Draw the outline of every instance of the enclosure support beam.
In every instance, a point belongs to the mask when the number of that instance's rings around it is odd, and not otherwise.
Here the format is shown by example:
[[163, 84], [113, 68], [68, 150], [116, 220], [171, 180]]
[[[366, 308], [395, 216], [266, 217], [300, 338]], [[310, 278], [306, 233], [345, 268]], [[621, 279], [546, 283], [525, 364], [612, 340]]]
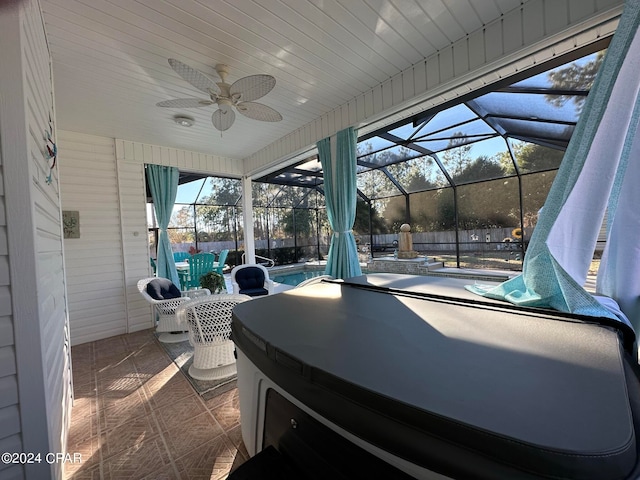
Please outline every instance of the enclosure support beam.
[[256, 264], [255, 255], [254, 223], [252, 197], [252, 182], [250, 177], [246, 176], [242, 178], [242, 196], [243, 218], [244, 240], [245, 261], [249, 264]]

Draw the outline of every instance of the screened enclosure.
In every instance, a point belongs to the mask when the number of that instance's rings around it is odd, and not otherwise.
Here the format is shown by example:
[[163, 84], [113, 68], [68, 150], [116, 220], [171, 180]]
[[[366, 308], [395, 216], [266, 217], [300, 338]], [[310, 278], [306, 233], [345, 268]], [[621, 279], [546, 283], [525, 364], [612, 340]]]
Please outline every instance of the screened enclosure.
[[[358, 203], [354, 232], [360, 251], [366, 256], [393, 255], [401, 224], [411, 224], [414, 250], [452, 266], [520, 270], [529, 239], [581, 112], [582, 107], [604, 55], [604, 49], [580, 57], [558, 60], [554, 66], [538, 67], [534, 75], [489, 87], [482, 91], [360, 137], [357, 146], [357, 171]], [[324, 204], [322, 168], [317, 156], [313, 156], [291, 166], [254, 180], [252, 194], [256, 254], [282, 265], [326, 257], [331, 234]], [[183, 171], [169, 229], [173, 251], [215, 251], [230, 249], [228, 264], [242, 263], [243, 245], [242, 194], [240, 180], [216, 177], [204, 177]], [[150, 240], [154, 245], [155, 225], [151, 208], [149, 218]]]
[[[212, 252], [217, 253], [228, 248], [230, 264], [241, 263], [235, 259], [237, 252], [242, 250], [243, 232], [242, 226], [241, 189], [240, 180], [227, 178], [205, 176], [181, 171], [173, 212], [167, 229], [173, 252], [187, 252], [191, 254], [199, 252]], [[149, 232], [150, 254], [154, 258], [158, 231], [150, 194], [148, 194], [147, 215]]]
[[[218, 253], [225, 249], [229, 250], [226, 263], [231, 266], [243, 263], [244, 243], [241, 182], [237, 179], [205, 176], [181, 172], [179, 185], [168, 231], [173, 251], [190, 253], [207, 252]], [[281, 265], [325, 258], [328, 250], [329, 231], [323, 196], [319, 191], [294, 186], [254, 183], [252, 192], [254, 227], [254, 238], [257, 255]], [[148, 195], [147, 215], [151, 250], [150, 255], [154, 258], [158, 232], [151, 196]]]
[[[452, 266], [520, 270], [529, 239], [581, 112], [582, 107], [604, 56], [604, 49], [574, 59], [566, 59], [556, 67], [539, 68], [537, 74], [503, 85], [493, 86], [491, 90], [421, 114], [359, 138], [357, 149], [359, 207], [354, 230], [360, 247], [375, 256], [393, 254], [401, 224], [411, 224], [414, 250]], [[264, 177], [259, 181], [287, 185], [294, 185], [322, 192], [322, 168], [315, 157]]]

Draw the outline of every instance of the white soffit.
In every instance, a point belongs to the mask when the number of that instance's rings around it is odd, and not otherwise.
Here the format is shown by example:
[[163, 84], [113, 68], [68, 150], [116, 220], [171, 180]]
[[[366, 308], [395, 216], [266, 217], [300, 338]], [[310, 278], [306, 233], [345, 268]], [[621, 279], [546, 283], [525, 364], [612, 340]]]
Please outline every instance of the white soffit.
[[[358, 97], [273, 143], [245, 160], [245, 173], [255, 178], [268, 174], [314, 153], [315, 142], [349, 126], [356, 126], [362, 135], [465, 95], [528, 69], [589, 45], [614, 34], [622, 10], [622, 4], [607, 8], [553, 34], [544, 35], [536, 42], [515, 49], [504, 33], [509, 30], [505, 24], [511, 22], [516, 25], [534, 22], [536, 18], [544, 24], [544, 17], [530, 13], [535, 3], [542, 10], [543, 4], [550, 3], [541, 0], [530, 2], [510, 15], [443, 50]], [[477, 56], [494, 59], [472, 69], [469, 67]], [[505, 52], [509, 44], [511, 49], [508, 53], [491, 52], [490, 48]], [[523, 40], [525, 34], [521, 32], [514, 36]], [[540, 26], [539, 31], [548, 31], [550, 27]], [[492, 42], [487, 39], [495, 37], [502, 40]], [[498, 29], [500, 33], [491, 33], [492, 28]]]

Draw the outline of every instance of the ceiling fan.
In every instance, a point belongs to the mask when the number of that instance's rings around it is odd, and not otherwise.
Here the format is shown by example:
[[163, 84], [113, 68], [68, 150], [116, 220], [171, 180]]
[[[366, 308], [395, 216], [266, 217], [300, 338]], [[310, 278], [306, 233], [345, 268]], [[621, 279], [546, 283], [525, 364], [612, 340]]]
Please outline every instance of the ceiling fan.
[[254, 102], [271, 91], [277, 82], [273, 76], [265, 74], [252, 75], [241, 78], [232, 84], [226, 82], [229, 66], [218, 63], [215, 68], [220, 79], [217, 83], [203, 73], [175, 59], [168, 59], [170, 66], [185, 80], [196, 88], [209, 95], [210, 99], [185, 98], [163, 101], [155, 104], [160, 107], [187, 108], [204, 107], [215, 104], [219, 108], [212, 114], [212, 122], [215, 128], [221, 132], [230, 128], [235, 120], [234, 108], [241, 114], [249, 118], [260, 121], [275, 122], [282, 120], [281, 114], [275, 110], [263, 104]]

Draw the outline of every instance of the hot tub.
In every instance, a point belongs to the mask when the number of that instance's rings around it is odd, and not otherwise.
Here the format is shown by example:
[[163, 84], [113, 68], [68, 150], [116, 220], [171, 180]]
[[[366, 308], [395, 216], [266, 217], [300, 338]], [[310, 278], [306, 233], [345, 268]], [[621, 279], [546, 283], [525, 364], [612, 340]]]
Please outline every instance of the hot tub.
[[523, 308], [475, 296], [463, 289], [468, 280], [371, 273], [345, 282], [327, 282], [240, 304], [234, 309], [233, 338], [237, 345], [242, 437], [250, 454], [258, 461], [263, 450], [291, 466], [298, 478], [310, 478], [323, 468], [335, 468], [334, 478], [379, 478], [383, 468], [391, 469], [383, 478], [523, 479], [546, 478], [574, 480], [634, 479], [638, 477], [638, 444], [636, 438], [640, 385], [633, 366], [635, 339], [632, 331], [612, 321]]

